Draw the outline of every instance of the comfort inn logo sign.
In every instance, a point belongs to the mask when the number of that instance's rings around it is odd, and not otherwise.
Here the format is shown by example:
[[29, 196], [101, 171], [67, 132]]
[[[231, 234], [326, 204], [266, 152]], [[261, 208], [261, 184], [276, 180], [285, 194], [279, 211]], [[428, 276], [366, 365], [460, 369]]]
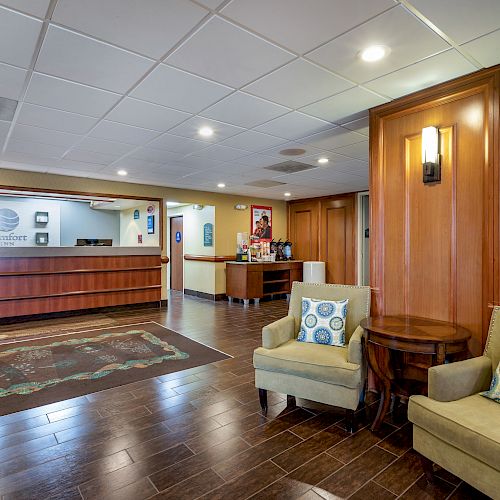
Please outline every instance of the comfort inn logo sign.
[[[19, 216], [17, 212], [11, 209], [7, 208], [0, 208], [0, 246], [16, 246], [17, 243], [25, 241], [28, 239], [28, 235], [18, 235], [13, 232], [18, 226], [20, 221]], [[10, 233], [8, 234], [1, 234], [3, 233]]]

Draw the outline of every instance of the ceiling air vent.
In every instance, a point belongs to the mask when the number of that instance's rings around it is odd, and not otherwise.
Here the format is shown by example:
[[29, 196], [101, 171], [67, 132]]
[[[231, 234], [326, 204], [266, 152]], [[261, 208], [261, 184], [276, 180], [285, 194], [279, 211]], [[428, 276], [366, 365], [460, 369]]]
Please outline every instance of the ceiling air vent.
[[318, 167], [310, 165], [295, 161], [288, 161], [269, 166], [263, 168], [274, 171], [286, 174], [291, 174], [316, 168]]
[[17, 107], [18, 101], [2, 97], [0, 97], [0, 120], [5, 121], [11, 122], [12, 121]]
[[268, 188], [277, 186], [285, 184], [286, 183], [265, 179], [261, 179], [263, 180], [258, 180], [246, 183], [245, 185], [255, 187], [264, 188]]

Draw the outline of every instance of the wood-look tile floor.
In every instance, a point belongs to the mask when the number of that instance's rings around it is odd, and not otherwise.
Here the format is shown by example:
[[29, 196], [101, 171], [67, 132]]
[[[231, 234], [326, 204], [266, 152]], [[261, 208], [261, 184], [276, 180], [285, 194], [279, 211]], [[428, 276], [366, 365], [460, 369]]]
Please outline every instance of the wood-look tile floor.
[[[260, 344], [261, 327], [286, 314], [286, 301], [264, 302], [257, 308], [171, 294], [168, 309], [140, 309], [106, 314], [117, 325], [152, 320], [201, 342], [232, 355], [231, 359], [0, 417], [0, 494], [2, 499], [140, 499], [152, 498], [193, 499], [201, 497], [212, 499], [316, 499], [329, 498], [376, 499], [460, 499], [481, 498], [481, 494], [442, 470], [435, 486], [426, 484], [417, 454], [411, 449], [411, 426], [406, 422], [396, 424], [389, 417], [378, 435], [371, 434], [364, 422], [354, 435], [347, 434], [343, 426], [343, 412], [335, 408], [321, 409], [313, 405], [287, 410], [284, 394], [269, 394], [269, 411], [266, 419], [261, 415], [257, 392], [253, 383], [252, 352]], [[92, 314], [64, 319], [47, 320], [46, 325], [57, 325], [61, 332], [77, 330], [79, 322], [92, 321]], [[0, 334], [8, 333], [12, 326], [0, 327]]]

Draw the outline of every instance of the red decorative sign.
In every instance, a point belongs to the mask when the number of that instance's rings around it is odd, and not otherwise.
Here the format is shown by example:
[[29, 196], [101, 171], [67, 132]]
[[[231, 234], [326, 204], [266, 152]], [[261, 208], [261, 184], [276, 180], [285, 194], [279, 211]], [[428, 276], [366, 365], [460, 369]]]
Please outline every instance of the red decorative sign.
[[251, 239], [258, 239], [264, 241], [272, 241], [272, 207], [268, 206], [251, 205]]

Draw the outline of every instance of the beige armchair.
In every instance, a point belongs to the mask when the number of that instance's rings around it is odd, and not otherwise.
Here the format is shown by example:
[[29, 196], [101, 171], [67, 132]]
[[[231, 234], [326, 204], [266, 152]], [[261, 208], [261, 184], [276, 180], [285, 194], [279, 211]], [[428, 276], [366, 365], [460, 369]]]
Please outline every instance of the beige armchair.
[[[288, 316], [281, 319], [263, 328], [262, 333], [263, 346], [254, 351], [255, 384], [259, 391], [260, 401], [263, 412], [267, 413], [267, 389], [289, 395], [289, 402], [293, 402], [295, 397], [345, 408], [347, 412], [348, 427], [352, 429], [354, 412], [358, 406], [364, 392], [366, 369], [362, 348], [363, 329], [359, 325], [360, 321], [369, 315], [370, 305], [370, 287], [294, 282], [292, 288]], [[338, 300], [349, 299], [346, 323], [346, 347], [327, 346], [318, 344], [298, 342], [296, 340], [300, 327], [303, 297], [330, 300]]]
[[492, 498], [500, 498], [500, 404], [484, 397], [477, 393], [489, 389], [493, 373], [500, 360], [500, 307], [495, 307], [492, 316], [484, 355], [463, 361], [432, 367], [428, 373], [428, 396], [411, 396], [409, 404], [408, 413], [409, 419], [413, 424], [413, 448], [423, 456], [422, 462], [429, 482], [433, 481], [433, 462], [454, 474]]

